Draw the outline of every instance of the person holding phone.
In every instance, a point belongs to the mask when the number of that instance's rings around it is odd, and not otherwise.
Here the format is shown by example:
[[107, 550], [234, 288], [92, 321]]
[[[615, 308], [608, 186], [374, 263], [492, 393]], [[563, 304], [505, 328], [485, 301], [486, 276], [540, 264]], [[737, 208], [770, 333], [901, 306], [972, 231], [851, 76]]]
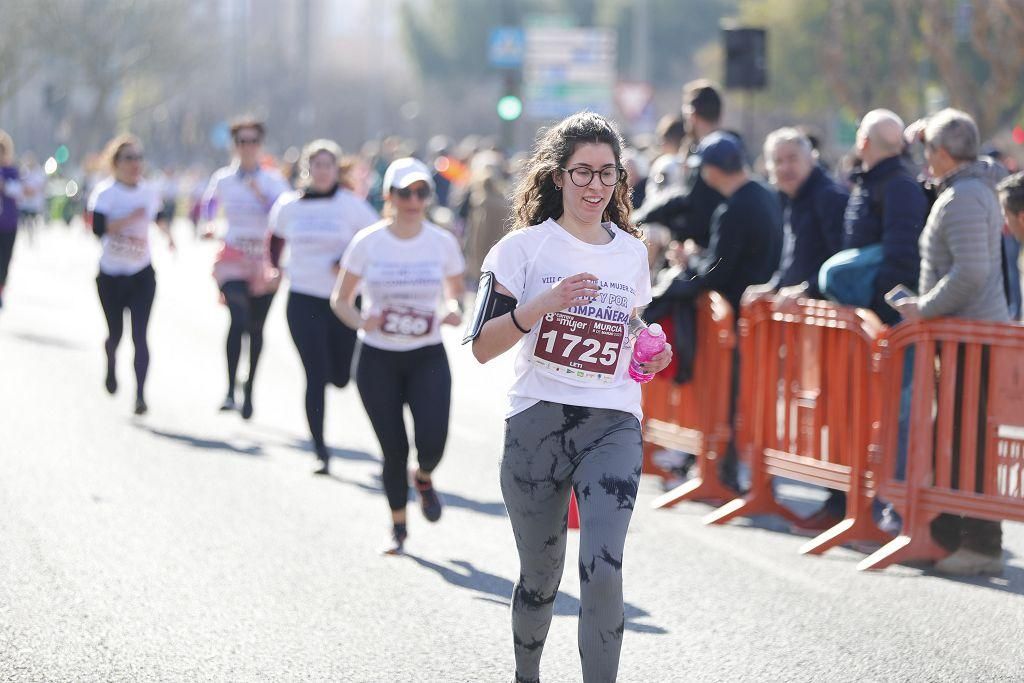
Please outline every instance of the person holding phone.
[[[1003, 286], [1001, 241], [1004, 220], [996, 190], [996, 175], [990, 161], [979, 158], [980, 135], [974, 120], [966, 113], [953, 109], [945, 109], [930, 117], [924, 125], [925, 157], [930, 175], [937, 184], [938, 194], [920, 238], [921, 270], [917, 296], [906, 296], [898, 287], [889, 291], [889, 300], [903, 318], [910, 321], [948, 316], [976, 320], [1009, 321], [1009, 310]], [[952, 553], [936, 563], [936, 570], [950, 575], [965, 576], [1003, 573], [1001, 523], [943, 513], [932, 522], [932, 534], [936, 542]]]
[[[388, 554], [401, 554], [408, 535], [406, 508], [409, 492], [409, 439], [402, 415], [407, 404], [412, 414], [418, 465], [413, 478], [424, 518], [433, 523], [441, 519], [442, 502], [433, 485], [433, 474], [442, 459], [447, 440], [450, 414], [451, 374], [441, 335], [441, 325], [460, 325], [465, 263], [456, 237], [425, 218], [434, 187], [430, 170], [420, 160], [408, 157], [393, 161], [384, 173], [385, 219], [360, 231], [349, 245], [342, 259], [342, 271], [331, 299], [332, 309], [347, 326], [358, 331], [360, 343], [355, 376], [360, 396], [381, 447], [383, 459], [383, 483], [392, 518], [392, 534], [382, 551]], [[362, 311], [354, 306], [358, 292], [362, 293]]]
[[[628, 376], [632, 338], [644, 328], [637, 311], [651, 300], [647, 250], [630, 217], [629, 189], [622, 161], [623, 140], [611, 122], [594, 113], [579, 113], [544, 132], [527, 163], [514, 197], [514, 228], [485, 257], [474, 318], [465, 341], [472, 340], [474, 357], [483, 364], [515, 347], [514, 378], [506, 411], [504, 449], [500, 467], [501, 487], [519, 554], [520, 572], [512, 594], [512, 626], [517, 682], [538, 681], [540, 661], [564, 564], [566, 547], [566, 517], [571, 491], [576, 491], [581, 523], [579, 566], [581, 589], [579, 643], [584, 682], [609, 681], [616, 679], [624, 626], [622, 579], [624, 541], [638, 492], [642, 455], [640, 386]], [[668, 346], [644, 366], [644, 373], [658, 373], [670, 363], [672, 352]]]

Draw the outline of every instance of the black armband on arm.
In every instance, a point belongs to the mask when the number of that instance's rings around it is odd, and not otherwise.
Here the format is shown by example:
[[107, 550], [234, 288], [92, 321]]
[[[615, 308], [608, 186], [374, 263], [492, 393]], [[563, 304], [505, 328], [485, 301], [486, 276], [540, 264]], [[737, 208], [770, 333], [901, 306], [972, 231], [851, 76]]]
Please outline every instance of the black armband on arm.
[[93, 211], [91, 215], [91, 225], [93, 233], [98, 237], [102, 237], [107, 231], [107, 219], [105, 214]]
[[474, 340], [478, 337], [485, 323], [489, 320], [511, 312], [517, 306], [517, 300], [513, 297], [502, 294], [496, 291], [495, 286], [496, 284], [493, 273], [488, 271], [481, 274], [480, 282], [477, 294], [474, 313], [461, 343], [465, 344]]

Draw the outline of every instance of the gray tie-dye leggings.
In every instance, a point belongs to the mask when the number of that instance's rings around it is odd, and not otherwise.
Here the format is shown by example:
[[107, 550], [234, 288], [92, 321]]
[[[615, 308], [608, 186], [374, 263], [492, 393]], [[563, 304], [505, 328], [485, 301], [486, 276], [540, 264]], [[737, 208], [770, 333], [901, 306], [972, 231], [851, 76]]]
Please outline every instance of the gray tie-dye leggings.
[[585, 683], [616, 681], [624, 624], [622, 584], [623, 547], [637, 493], [642, 461], [642, 442], [639, 422], [633, 414], [615, 410], [579, 407], [543, 401], [506, 420], [504, 451], [501, 467], [501, 487], [515, 537], [521, 564], [520, 576], [514, 588], [511, 605], [517, 681], [531, 682], [539, 680], [539, 662], [552, 617], [554, 602], [563, 571], [566, 545], [566, 519], [571, 485], [576, 492], [581, 520], [579, 569], [581, 586], [578, 639]]

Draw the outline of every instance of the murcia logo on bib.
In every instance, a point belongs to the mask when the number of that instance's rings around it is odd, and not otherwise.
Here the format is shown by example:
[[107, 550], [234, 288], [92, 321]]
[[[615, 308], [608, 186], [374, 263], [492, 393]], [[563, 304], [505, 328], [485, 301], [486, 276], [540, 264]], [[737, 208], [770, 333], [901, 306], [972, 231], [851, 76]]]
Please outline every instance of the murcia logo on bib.
[[541, 323], [531, 361], [536, 365], [559, 377], [591, 383], [610, 383], [614, 381], [625, 334], [624, 323], [600, 320], [564, 312], [546, 314]]

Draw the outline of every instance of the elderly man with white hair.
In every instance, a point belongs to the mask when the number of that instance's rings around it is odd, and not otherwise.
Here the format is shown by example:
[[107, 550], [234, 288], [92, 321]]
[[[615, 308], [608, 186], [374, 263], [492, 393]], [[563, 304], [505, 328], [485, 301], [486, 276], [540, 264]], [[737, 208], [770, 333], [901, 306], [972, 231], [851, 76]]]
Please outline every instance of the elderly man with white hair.
[[849, 197], [848, 191], [835, 181], [819, 163], [810, 139], [797, 128], [786, 127], [771, 132], [764, 142], [764, 157], [771, 182], [779, 191], [783, 199], [785, 240], [781, 266], [771, 285], [775, 288], [798, 287], [813, 298], [821, 298], [818, 286], [818, 272], [825, 261], [840, 250], [843, 238], [844, 214]]
[[904, 158], [903, 121], [892, 111], [877, 108], [864, 116], [858, 130], [856, 143], [860, 169], [852, 174], [854, 188], [846, 208], [843, 250], [823, 265], [818, 283], [827, 297], [841, 303], [871, 308], [885, 323], [897, 323], [900, 317], [885, 303], [884, 294], [899, 283], [913, 289], [917, 284], [920, 260], [917, 243], [928, 212], [927, 196]]

